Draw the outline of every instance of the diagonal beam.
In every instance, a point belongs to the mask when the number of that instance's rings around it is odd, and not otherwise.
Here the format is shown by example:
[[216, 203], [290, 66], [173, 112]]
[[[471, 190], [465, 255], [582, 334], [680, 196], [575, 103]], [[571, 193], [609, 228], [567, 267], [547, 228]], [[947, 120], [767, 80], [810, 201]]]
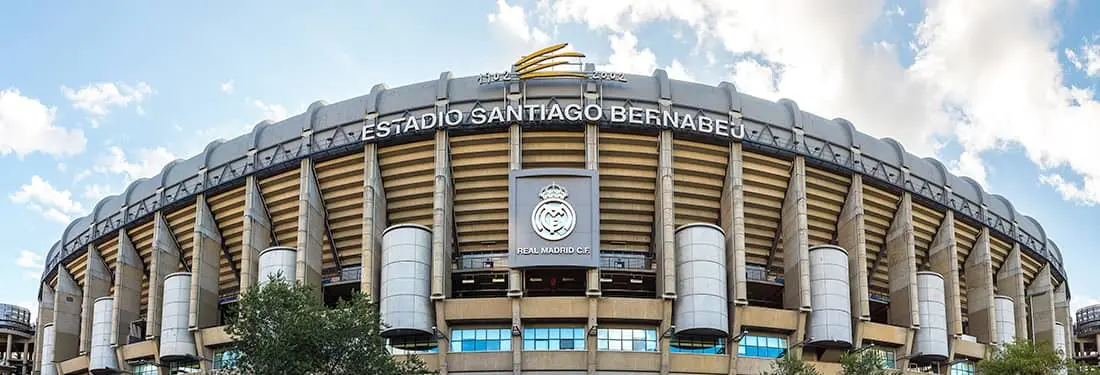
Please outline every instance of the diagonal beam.
[[339, 253], [333, 235], [329, 219], [329, 213], [323, 192], [320, 185], [318, 176], [316, 171], [315, 164], [311, 163], [310, 165], [313, 170], [312, 174], [312, 182], [317, 192], [323, 215], [322, 221], [330, 250], [337, 268], [342, 269], [342, 265], [339, 257]]
[[[781, 208], [775, 223], [776, 229], [772, 239], [765, 270], [766, 272], [770, 272], [771, 269], [774, 262], [775, 255], [778, 249], [782, 235], [783, 211]], [[788, 184], [785, 190], [789, 190], [791, 181], [790, 177], [793, 173], [795, 167], [793, 162], [788, 170]]]
[[[269, 207], [263, 194], [262, 188], [259, 181], [255, 181], [254, 188], [255, 188], [264, 213], [270, 222], [272, 216]], [[271, 242], [270, 246], [280, 246], [280, 242], [278, 239], [274, 223], [272, 222], [269, 229], [270, 230]]]
[[[227, 261], [237, 280], [238, 288], [241, 286], [241, 272], [235, 261], [229, 248], [224, 240], [220, 242], [220, 247], [223, 256]], [[218, 223], [218, 219], [215, 212], [211, 211], [210, 213], [212, 218], [214, 219], [212, 229], [217, 233], [218, 237], [224, 239], [225, 237]]]

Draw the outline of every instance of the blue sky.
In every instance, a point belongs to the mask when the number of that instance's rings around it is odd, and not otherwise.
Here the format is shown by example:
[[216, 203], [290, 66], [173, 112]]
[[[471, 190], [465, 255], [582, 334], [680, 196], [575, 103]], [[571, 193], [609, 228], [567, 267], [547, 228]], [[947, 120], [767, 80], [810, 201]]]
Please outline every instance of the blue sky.
[[156, 174], [169, 160], [196, 155], [210, 139], [236, 137], [263, 119], [277, 120], [300, 111], [317, 99], [334, 102], [364, 94], [377, 82], [393, 86], [434, 79], [447, 69], [460, 77], [499, 69], [520, 54], [562, 40], [609, 70], [646, 74], [663, 67], [672, 77], [708, 83], [734, 82], [741, 91], [769, 99], [792, 98], [805, 110], [830, 117], [844, 117], [873, 136], [897, 138], [910, 152], [943, 160], [957, 173], [972, 176], [992, 192], [1007, 196], [1019, 211], [1037, 218], [1064, 253], [1076, 304], [1100, 303], [1098, 258], [1089, 255], [1099, 241], [1100, 149], [1095, 146], [1100, 130], [1100, 3], [1076, 0], [931, 1], [855, 0], [825, 1], [646, 1], [511, 0], [450, 2], [409, 0], [398, 2], [323, 2], [307, 6], [279, 1], [177, 3], [7, 3], [0, 15], [0, 210], [0, 301], [33, 306], [43, 256], [71, 219], [86, 214], [103, 196], [120, 193], [131, 180]]

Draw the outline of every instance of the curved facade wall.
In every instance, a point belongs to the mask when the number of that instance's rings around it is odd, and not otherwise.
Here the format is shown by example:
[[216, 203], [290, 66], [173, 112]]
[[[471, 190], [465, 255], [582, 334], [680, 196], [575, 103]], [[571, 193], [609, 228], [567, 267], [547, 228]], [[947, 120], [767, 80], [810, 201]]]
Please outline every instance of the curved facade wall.
[[997, 336], [995, 339], [997, 343], [1006, 343], [1013, 342], [1015, 338], [1016, 327], [1015, 318], [1014, 302], [1012, 298], [1005, 296], [995, 296], [994, 300], [995, 310], [995, 320]]
[[32, 329], [30, 325], [30, 310], [20, 306], [0, 303], [0, 328], [5, 328], [23, 331], [29, 331]]
[[263, 250], [260, 254], [258, 265], [259, 272], [258, 277], [258, 285], [263, 286], [270, 282], [272, 277], [279, 277], [281, 280], [296, 281], [296, 275], [297, 249], [290, 247], [273, 247]]
[[1091, 337], [1100, 332], [1100, 304], [1087, 306], [1079, 309], [1075, 312], [1075, 325], [1074, 327], [1076, 336], [1081, 337]]
[[117, 354], [110, 344], [110, 338], [112, 326], [112, 316], [114, 301], [114, 297], [100, 297], [94, 303], [93, 312], [92, 338], [89, 362], [89, 370], [93, 373], [98, 374], [102, 373], [105, 374], [117, 372], [118, 368]]
[[693, 335], [723, 336], [728, 334], [727, 274], [725, 258], [725, 235], [719, 227], [708, 224], [689, 224], [678, 229], [675, 233], [677, 287], [676, 285], [677, 298], [674, 302], [676, 332]]
[[168, 275], [164, 281], [164, 289], [160, 339], [160, 358], [164, 361], [170, 361], [176, 359], [193, 357], [197, 355], [193, 336], [189, 329], [190, 290], [192, 274], [187, 272], [179, 272]]
[[391, 226], [383, 233], [382, 248], [380, 298], [381, 321], [387, 326], [382, 332], [383, 336], [391, 337], [432, 333], [431, 328], [434, 324], [432, 303], [430, 299], [431, 289], [431, 251], [432, 233], [427, 227], [409, 224]]
[[920, 326], [914, 339], [913, 348], [913, 361], [943, 361], [949, 356], [945, 296], [945, 284], [942, 276], [933, 272], [917, 272], [919, 320]]
[[43, 326], [41, 342], [42, 347], [40, 351], [40, 358], [39, 358], [41, 374], [56, 374], [56, 364], [54, 361], [55, 354], [54, 350], [55, 332], [55, 328], [53, 323], [48, 323]]
[[847, 250], [836, 246], [826, 245], [809, 248], [810, 282], [811, 304], [812, 308], [809, 318], [809, 326], [807, 332], [807, 344], [814, 344], [828, 346], [850, 347], [852, 343], [852, 327], [851, 300], [849, 284], [849, 262]]

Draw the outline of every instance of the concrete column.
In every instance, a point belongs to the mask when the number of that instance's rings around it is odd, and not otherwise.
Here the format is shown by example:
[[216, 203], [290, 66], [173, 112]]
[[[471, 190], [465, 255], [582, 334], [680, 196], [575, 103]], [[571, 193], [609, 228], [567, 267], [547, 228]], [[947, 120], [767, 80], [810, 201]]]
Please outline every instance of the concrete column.
[[224, 243], [217, 223], [206, 201], [205, 196], [201, 195], [197, 198], [196, 207], [196, 217], [194, 227], [194, 242], [191, 268], [193, 275], [191, 279], [189, 326], [192, 330], [217, 326], [219, 314], [218, 307], [221, 250]]
[[436, 301], [446, 298], [448, 290], [449, 261], [454, 243], [453, 238], [453, 216], [451, 212], [454, 204], [449, 149], [449, 137], [446, 130], [440, 129], [435, 132], [435, 163], [433, 207], [431, 289], [431, 298]]
[[[34, 340], [34, 359], [41, 358], [42, 338], [43, 337], [42, 330], [43, 326], [53, 322], [55, 308], [55, 292], [53, 288], [44, 282], [40, 285], [39, 304], [37, 318], [36, 330]], [[32, 364], [34, 372], [39, 372], [41, 364], [39, 360], [33, 360]]]
[[147, 314], [146, 319], [147, 323], [146, 334], [148, 339], [159, 337], [161, 326], [160, 322], [163, 302], [163, 290], [164, 280], [167, 275], [177, 271], [181, 261], [180, 257], [181, 251], [169, 226], [161, 211], [155, 213], [153, 246], [149, 274], [150, 280], [149, 284]]
[[[781, 210], [780, 231], [784, 263], [784, 308], [800, 311], [796, 328], [789, 338], [789, 342], [793, 345], [802, 341], [805, 337], [807, 319], [811, 306], [809, 278], [808, 225], [805, 182], [806, 177], [804, 157], [798, 156], [793, 162], [790, 177]], [[799, 345], [789, 350], [796, 357], [801, 357], [803, 346]]]
[[854, 331], [854, 344], [857, 348], [862, 346], [864, 322], [870, 321], [867, 253], [862, 178], [860, 174], [854, 174], [852, 178], [848, 193], [840, 213], [837, 228], [837, 244], [848, 251], [849, 257], [849, 283], [851, 299], [851, 309]]
[[373, 299], [377, 297], [379, 284], [376, 280], [380, 272], [380, 252], [382, 241], [382, 233], [388, 224], [385, 195], [377, 159], [377, 146], [373, 144], [366, 144], [364, 152], [364, 166], [365, 174], [364, 185], [363, 222], [361, 260], [362, 269], [361, 284], [361, 291]]
[[[1070, 308], [1066, 290], [1067, 283], [1063, 282], [1054, 289], [1054, 301], [1055, 321], [1062, 324], [1064, 328], [1064, 334], [1068, 349], [1072, 346], [1068, 344], [1074, 342], [1074, 337], [1073, 326], [1070, 320]], [[1073, 358], [1072, 353], [1068, 353], [1068, 358]]]
[[[594, 123], [586, 124], [585, 133], [586, 169], [591, 170], [598, 170], [599, 162], [599, 129], [598, 125]], [[586, 295], [590, 297], [598, 297], [602, 295], [599, 277], [599, 267], [587, 270], [587, 286]], [[594, 305], [590, 307], [590, 311], [594, 311], [596, 308], [595, 304], [597, 300], [591, 299], [590, 302]], [[589, 319], [594, 321], [595, 317], [590, 315]]]
[[276, 243], [272, 236], [272, 223], [265, 206], [264, 199], [261, 193], [259, 183], [255, 175], [251, 175], [246, 178], [245, 189], [245, 204], [242, 243], [241, 268], [241, 293], [245, 292], [258, 282], [258, 261], [260, 252]]
[[913, 328], [917, 328], [919, 324], [917, 297], [915, 243], [912, 219], [912, 206], [910, 193], [904, 193], [902, 196], [886, 237], [887, 257], [889, 268], [889, 287], [890, 291], [889, 322], [894, 325]]
[[444, 300], [438, 300], [433, 303], [436, 312], [435, 317], [436, 326], [440, 333], [447, 336], [447, 340], [441, 339], [436, 339], [438, 351], [437, 356], [440, 375], [448, 375], [448, 368], [447, 355], [449, 351], [449, 334], [450, 330], [445, 315], [441, 313], [444, 308], [443, 306]]
[[14, 338], [12, 334], [6, 334], [6, 347], [3, 359], [6, 362], [10, 362], [12, 358], [12, 346]]
[[[945, 280], [945, 301], [947, 312], [947, 320], [948, 334], [956, 338], [963, 334], [962, 321], [959, 270], [956, 235], [954, 222], [953, 211], [948, 210], [929, 249], [929, 255], [932, 271], [941, 274]], [[990, 304], [990, 313], [994, 311]], [[989, 292], [992, 299], [992, 288]], [[967, 280], [971, 280], [968, 274]]]
[[663, 130], [659, 137], [659, 159], [656, 192], [657, 198], [655, 214], [655, 248], [660, 261], [658, 284], [658, 290], [662, 292], [662, 297], [667, 300], [674, 300], [676, 296], [676, 260], [674, 235], [675, 231], [674, 187], [673, 172], [673, 151], [672, 147], [673, 135], [670, 130]]
[[1032, 336], [1036, 342], [1043, 342], [1049, 347], [1053, 348], [1056, 318], [1055, 313], [1054, 288], [1051, 273], [1050, 265], [1046, 264], [1036, 276], [1027, 290], [1030, 299], [1032, 328]]
[[203, 336], [200, 330], [192, 330], [192, 332], [198, 355], [200, 358], [198, 361], [201, 374], [210, 374], [212, 370], [213, 350], [205, 345]]
[[727, 297], [730, 304], [743, 305], [747, 305], [746, 262], [745, 246], [744, 191], [742, 145], [738, 142], [731, 142], [726, 177], [721, 199], [721, 224], [725, 233], [727, 272]]
[[81, 312], [81, 318], [79, 350], [82, 356], [90, 350], [91, 338], [91, 331], [93, 320], [93, 308], [95, 299], [109, 295], [111, 283], [111, 274], [97, 249], [92, 245], [87, 246], [87, 269], [84, 275], [82, 294], [83, 298]]
[[54, 304], [54, 325], [55, 329], [54, 356], [54, 361], [58, 363], [77, 357], [79, 353], [81, 325], [81, 314], [83, 298], [83, 291], [69, 272], [65, 267], [59, 265], [57, 273], [57, 285]]
[[[112, 317], [112, 333], [110, 337], [110, 345], [119, 346], [128, 344], [131, 323], [137, 319], [140, 313], [141, 295], [141, 286], [144, 275], [144, 265], [139, 254], [125, 230], [119, 230], [118, 240], [119, 244], [117, 257], [115, 265], [115, 287]], [[126, 362], [120, 359], [119, 364]]]
[[324, 251], [325, 219], [324, 207], [320, 190], [317, 184], [312, 160], [307, 158], [301, 161], [297, 242], [297, 253], [296, 272], [298, 280], [314, 288], [317, 295], [320, 296], [321, 290], [321, 280], [322, 252]]
[[982, 343], [991, 343], [996, 336], [996, 320], [993, 290], [994, 286], [988, 228], [983, 227], [965, 263], [965, 275], [967, 282], [969, 326], [969, 333], [974, 336]]
[[[517, 124], [512, 124], [509, 129], [509, 154], [510, 158], [509, 165], [509, 169], [513, 171], [522, 170], [522, 141], [521, 134], [522, 130], [521, 126]], [[522, 271], [518, 269], [509, 269], [508, 289], [507, 294], [510, 297], [521, 297], [523, 292], [523, 286]], [[518, 323], [518, 305], [514, 303], [513, 314], [513, 319], [514, 323]]]
[[1002, 265], [997, 275], [997, 285], [998, 289], [1002, 295], [1006, 295], [1013, 298], [1014, 302], [1015, 321], [1016, 331], [1015, 335], [1017, 339], [1027, 339], [1030, 337], [1028, 329], [1027, 308], [1027, 297], [1023, 270], [1021, 261], [1020, 248], [1019, 244], [1015, 244]]

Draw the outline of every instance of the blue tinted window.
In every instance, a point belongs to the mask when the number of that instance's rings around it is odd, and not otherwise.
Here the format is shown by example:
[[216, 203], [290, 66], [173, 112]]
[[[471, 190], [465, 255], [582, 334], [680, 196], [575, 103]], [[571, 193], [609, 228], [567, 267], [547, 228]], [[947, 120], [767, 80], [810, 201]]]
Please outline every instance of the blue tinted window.
[[603, 351], [624, 351], [647, 352], [653, 352], [657, 351], [656, 329], [630, 329], [608, 328], [599, 328], [597, 331], [597, 349]]
[[787, 349], [787, 339], [782, 337], [763, 336], [755, 335], [749, 335], [742, 338], [739, 344], [738, 352], [740, 356], [767, 358], [778, 358], [783, 351]]
[[672, 338], [670, 345], [670, 351], [674, 353], [711, 354], [725, 354], [725, 338], [721, 337], [713, 337], [693, 336], [677, 335]]
[[548, 328], [525, 328], [523, 335], [524, 339], [523, 348], [528, 351], [539, 350], [585, 350], [584, 332], [584, 328], [574, 327], [550, 327]]
[[950, 370], [950, 375], [972, 375], [976, 373], [976, 367], [974, 363], [967, 361], [963, 361], [965, 362], [960, 362], [953, 365]]
[[398, 337], [387, 339], [387, 347], [391, 354], [433, 353], [438, 352], [437, 342], [431, 335], [425, 335], [421, 336]]
[[453, 329], [451, 335], [451, 352], [458, 352], [499, 351], [511, 351], [511, 341], [510, 330], [506, 329]]

